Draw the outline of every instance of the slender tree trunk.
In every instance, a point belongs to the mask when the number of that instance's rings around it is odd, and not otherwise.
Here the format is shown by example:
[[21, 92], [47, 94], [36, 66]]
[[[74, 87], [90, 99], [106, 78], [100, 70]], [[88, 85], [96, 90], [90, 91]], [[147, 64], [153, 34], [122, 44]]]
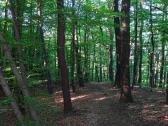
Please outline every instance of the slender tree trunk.
[[[139, 53], [140, 57], [139, 55], [139, 72], [138, 83], [141, 88], [142, 78], [142, 67], [143, 53], [143, 36], [142, 36], [144, 25], [144, 21], [142, 17], [141, 19], [141, 23], [139, 35], [140, 46]], [[141, 11], [143, 9], [142, 6], [142, 4], [140, 4]]]
[[[22, 92], [25, 97], [29, 97], [31, 96], [28, 89], [27, 84], [28, 83], [24, 81], [20, 73], [17, 68], [16, 64], [14, 62], [10, 51], [8, 47], [9, 46], [5, 44], [4, 46], [3, 44], [3, 47], [5, 55], [8, 59], [11, 66], [13, 72], [17, 79]], [[38, 118], [36, 111], [34, 110], [33, 109], [30, 105], [29, 107], [29, 110], [33, 119], [38, 122], [39, 119]], [[6, 43], [6, 41], [1, 33], [0, 34], [0, 40], [5, 43]]]
[[66, 63], [65, 54], [65, 25], [64, 8], [64, 0], [57, 0], [58, 17], [58, 21], [57, 36], [58, 56], [58, 62], [61, 73], [62, 89], [63, 93], [64, 105], [64, 112], [67, 113], [72, 111], [72, 106], [70, 93], [69, 80], [68, 75], [68, 71]]
[[4, 96], [4, 93], [2, 87], [0, 85], [0, 98]]
[[[92, 81], [96, 80], [95, 79], [95, 73], [94, 75], [95, 71], [94, 72], [95, 65], [95, 61], [96, 60], [92, 59]], [[96, 51], [95, 50], [96, 46], [95, 48], [96, 45], [94, 43], [93, 52], [93, 58], [95, 58], [95, 53]], [[94, 38], [92, 34], [92, 38], [94, 41], [93, 37]]]
[[[19, 57], [20, 67], [20, 72], [21, 70], [20, 74], [15, 64], [12, 60], [12, 57], [7, 45], [5, 45], [4, 48], [7, 58], [8, 56], [9, 61], [11, 64], [11, 65], [13, 72], [15, 75], [17, 79], [20, 84], [21, 89], [24, 96], [29, 97], [30, 97], [30, 94], [28, 90], [27, 85], [28, 83], [27, 82], [26, 73], [23, 61], [24, 61], [23, 58], [22, 49], [19, 45], [18, 48]], [[21, 39], [21, 27], [22, 23], [20, 21], [19, 23], [19, 18], [20, 18], [22, 17], [17, 17], [16, 12], [16, 7], [15, 9], [14, 4], [12, 0], [9, 0], [11, 13], [12, 15], [14, 26], [15, 38], [18, 43]], [[30, 105], [29, 108], [31, 115], [34, 120], [38, 122], [38, 118], [37, 114], [35, 110], [34, 111]], [[18, 10], [17, 12], [19, 12]]]
[[122, 39], [121, 38], [122, 46], [121, 44], [122, 48], [121, 53], [122, 54], [121, 59], [122, 63], [121, 67], [122, 73], [121, 85], [122, 84], [120, 100], [122, 102], [133, 102], [132, 93], [131, 95], [130, 80], [130, 72], [129, 68], [130, 68], [129, 62], [130, 50], [130, 0], [122, 0], [122, 11], [123, 15], [122, 20], [122, 29], [121, 33]]
[[[76, 55], [76, 65], [77, 69], [76, 67], [77, 71], [77, 75], [79, 87], [84, 87], [85, 85], [84, 86], [83, 73], [81, 67], [81, 49], [80, 49], [78, 40], [78, 38], [79, 40], [78, 35], [76, 35], [76, 49], [75, 47]], [[80, 37], [80, 28], [79, 30], [79, 33], [78, 33]], [[76, 25], [77, 27], [77, 23], [76, 21]], [[76, 31], [77, 33], [77, 28]]]
[[75, 5], [75, 0], [72, 0], [72, 9], [73, 7], [72, 16], [73, 14], [72, 23], [72, 36], [71, 51], [71, 82], [72, 90], [74, 93], [76, 89], [75, 86], [74, 82], [75, 78], [74, 80], [75, 76], [75, 55], [76, 41], [77, 41], [76, 37], [77, 33], [76, 35], [77, 32], [75, 14], [75, 7], [74, 9]]
[[[121, 40], [120, 25], [120, 21], [119, 17], [115, 17], [114, 19], [115, 31], [116, 48], [116, 53], [117, 57], [116, 61], [117, 59], [116, 68], [115, 83], [115, 86], [120, 87], [121, 87]], [[114, 10], [115, 12], [119, 12], [118, 6], [119, 8], [118, 1], [119, 0], [114, 0]]]
[[103, 70], [102, 65], [102, 58], [103, 54], [102, 51], [102, 47], [101, 43], [103, 43], [103, 30], [101, 26], [100, 27], [100, 32], [101, 36], [100, 40], [101, 44], [100, 42], [99, 56], [99, 75], [100, 79], [99, 77], [101, 83], [103, 80], [103, 72], [102, 68]]
[[16, 116], [19, 121], [20, 121], [21, 125], [22, 126], [26, 126], [26, 124], [24, 124], [24, 117], [19, 108], [17, 103], [15, 99], [13, 98], [12, 93], [5, 79], [4, 78], [1, 68], [0, 69], [0, 84], [2, 87], [3, 91], [4, 91], [6, 96], [10, 98], [11, 102], [11, 105], [14, 110]]
[[[84, 27], [86, 27], [84, 31], [84, 44], [85, 42], [84, 49], [84, 81], [87, 82], [89, 81], [89, 73], [88, 68], [89, 70], [88, 64], [88, 59], [89, 61], [88, 57], [89, 59], [88, 52], [88, 47], [87, 43], [88, 39], [88, 33], [87, 35], [88, 30], [87, 26]], [[85, 20], [87, 21], [87, 15]]]
[[46, 74], [45, 73], [47, 80], [47, 88], [49, 93], [52, 94], [53, 92], [53, 85], [51, 77], [51, 74], [49, 70], [49, 63], [50, 65], [49, 61], [48, 54], [46, 50], [44, 37], [43, 26], [43, 15], [42, 8], [43, 10], [42, 0], [38, 0], [39, 12], [40, 14], [38, 15], [42, 18], [40, 18], [41, 20], [39, 22], [39, 28], [38, 26], [40, 39], [43, 55], [42, 53], [43, 57], [43, 61], [44, 67]]
[[167, 75], [164, 76], [167, 76], [166, 85], [166, 104], [168, 104], [168, 72]]
[[162, 39], [162, 54], [161, 63], [160, 76], [160, 85], [162, 85], [163, 81], [163, 77], [164, 73], [163, 75], [164, 71], [164, 66], [165, 62], [164, 64], [165, 60], [165, 43]]
[[154, 84], [154, 54], [155, 48], [154, 50], [155, 46], [154, 38], [153, 25], [153, 21], [152, 6], [152, 0], [150, 2], [150, 25], [151, 39], [151, 45], [152, 47], [150, 55], [150, 79], [149, 84], [150, 82], [150, 87], [153, 88]]
[[39, 29], [40, 35], [40, 39], [42, 47], [43, 52], [43, 56], [45, 67], [44, 65], [46, 74], [47, 82], [47, 88], [49, 93], [52, 94], [53, 92], [53, 88], [54, 86], [51, 78], [51, 74], [49, 70], [49, 63], [50, 65], [48, 56], [45, 46], [44, 35], [43, 30], [41, 25]]
[[98, 67], [99, 66], [95, 65], [95, 77], [97, 82], [100, 82], [98, 71]]
[[102, 82], [103, 80], [103, 74], [102, 61], [102, 49], [101, 51], [102, 46], [100, 44], [100, 51], [99, 49], [100, 53], [99, 51], [100, 58], [99, 69], [99, 81]]
[[109, 70], [109, 78], [112, 83], [113, 83], [114, 79], [113, 65], [113, 35], [112, 30], [110, 27], [109, 29], [110, 43], [110, 47], [109, 51], [110, 57]]
[[155, 55], [156, 59], [155, 58], [156, 63], [155, 61], [156, 66], [154, 67], [156, 67], [154, 79], [154, 85], [155, 83], [154, 87], [158, 86], [156, 84], [158, 83], [159, 69], [158, 70], [159, 66], [159, 53], [158, 53]]
[[[161, 62], [160, 75], [160, 85], [163, 85], [164, 76], [164, 72], [165, 60], [165, 45], [166, 41], [163, 39], [164, 37], [165, 35], [164, 31], [162, 34], [162, 35], [163, 38], [162, 37], [161, 43], [162, 45], [161, 58]], [[167, 13], [164, 17], [163, 15], [163, 21], [165, 21], [166, 23], [167, 19]], [[167, 7], [165, 5], [164, 9], [165, 11]]]
[[137, 41], [138, 43], [137, 39], [139, 38], [137, 36], [138, 32], [137, 34], [138, 30], [138, 0], [136, 0], [134, 13], [135, 17], [134, 16], [135, 20], [134, 18], [135, 26], [135, 43], [134, 56], [134, 60], [133, 73], [133, 77], [132, 88], [133, 88], [135, 84], [136, 86], [137, 80], [137, 73], [138, 59], [139, 59], [138, 56], [138, 52]]

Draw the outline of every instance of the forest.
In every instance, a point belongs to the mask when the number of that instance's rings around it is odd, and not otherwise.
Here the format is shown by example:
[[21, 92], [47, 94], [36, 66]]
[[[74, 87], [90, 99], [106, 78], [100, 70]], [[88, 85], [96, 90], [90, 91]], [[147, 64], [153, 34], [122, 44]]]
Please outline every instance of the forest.
[[0, 126], [168, 126], [168, 0], [0, 0]]

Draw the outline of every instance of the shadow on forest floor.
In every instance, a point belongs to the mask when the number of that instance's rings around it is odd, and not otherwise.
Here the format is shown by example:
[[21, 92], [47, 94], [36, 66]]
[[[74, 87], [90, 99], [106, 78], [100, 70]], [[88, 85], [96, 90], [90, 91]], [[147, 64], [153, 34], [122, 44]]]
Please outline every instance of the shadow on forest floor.
[[[111, 87], [111, 85], [103, 83], [88, 83], [83, 89], [78, 89], [76, 93], [71, 93], [73, 105], [76, 111], [72, 114], [64, 116], [62, 109], [63, 109], [63, 105], [62, 92], [60, 91], [56, 91], [53, 96], [47, 96], [38, 95], [38, 99], [40, 100], [40, 103], [46, 102], [49, 106], [48, 108], [42, 109], [39, 112], [41, 116], [45, 121], [42, 126], [168, 126], [168, 105], [165, 104], [165, 97], [164, 90], [158, 89], [154, 89], [152, 93], [149, 88], [145, 88], [141, 89], [136, 87], [133, 92], [134, 102], [129, 104], [125, 103], [119, 103], [119, 98], [120, 94], [119, 90]], [[0, 118], [0, 126], [1, 126], [1, 121], [5, 121], [2, 126], [16, 126], [15, 122], [16, 118], [12, 111], [3, 114]], [[54, 112], [52, 107], [58, 107], [60, 108], [59, 112]]]
[[[133, 92], [134, 102], [129, 104], [119, 103], [119, 91], [116, 89], [111, 88], [110, 85], [104, 84], [102, 83], [96, 84], [92, 83], [94, 84], [89, 84], [84, 88], [80, 90], [75, 94], [71, 93], [72, 97], [73, 104], [77, 112], [71, 115], [66, 117], [62, 115], [62, 117], [60, 114], [59, 121], [59, 126], [164, 126], [168, 125], [168, 106], [164, 102], [165, 98], [164, 91], [163, 91], [159, 89], [155, 89], [151, 93], [150, 89], [142, 88], [144, 89], [136, 88], [135, 88]], [[56, 104], [60, 106], [62, 109], [62, 98], [60, 92], [56, 92], [54, 97], [53, 97]]]

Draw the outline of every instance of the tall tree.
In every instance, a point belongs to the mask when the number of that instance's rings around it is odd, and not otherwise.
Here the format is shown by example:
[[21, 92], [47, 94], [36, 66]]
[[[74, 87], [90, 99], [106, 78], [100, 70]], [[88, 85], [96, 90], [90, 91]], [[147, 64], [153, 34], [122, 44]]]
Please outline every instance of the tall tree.
[[[163, 80], [164, 74], [165, 60], [165, 43], [166, 43], [165, 39], [166, 41], [165, 36], [165, 32], [166, 34], [164, 27], [163, 30], [161, 32], [162, 36], [161, 41], [161, 48], [162, 46], [161, 53], [161, 62], [160, 75], [160, 85], [163, 86]], [[163, 14], [163, 22], [167, 22], [167, 12], [164, 16]], [[167, 7], [165, 6], [164, 5], [163, 10], [166, 10]]]
[[[141, 17], [140, 25], [139, 38], [140, 43], [139, 54], [140, 55], [139, 58], [139, 69], [138, 74], [139, 72], [138, 81], [139, 85], [141, 88], [142, 78], [142, 67], [143, 53], [143, 36], [142, 36], [144, 25], [144, 17]], [[140, 7], [141, 11], [143, 11], [142, 3], [141, 2]]]
[[154, 38], [153, 23], [153, 17], [152, 8], [152, 4], [153, 0], [150, 0], [150, 17], [149, 21], [150, 25], [150, 33], [151, 31], [150, 37], [151, 47], [152, 45], [150, 55], [150, 63], [149, 61], [150, 65], [150, 76], [149, 83], [152, 89], [154, 86], [154, 59], [155, 45]]
[[71, 51], [71, 84], [73, 92], [75, 92], [75, 86], [74, 82], [75, 76], [75, 62], [76, 64], [75, 59], [75, 52], [77, 37], [76, 38], [77, 34], [77, 29], [76, 22], [77, 22], [75, 18], [75, 11], [76, 13], [75, 8], [75, 0], [72, 0], [72, 10], [73, 8], [72, 13], [72, 36]]
[[109, 70], [109, 78], [112, 83], [113, 83], [114, 76], [113, 67], [113, 35], [112, 30], [113, 29], [109, 28], [110, 42], [110, 50], [109, 48], [110, 57]]
[[[120, 25], [120, 20], [119, 16], [116, 16], [114, 19], [115, 34], [116, 46], [116, 54], [117, 58], [116, 61], [117, 59], [116, 68], [115, 83], [116, 86], [121, 87], [120, 83], [121, 85], [121, 40]], [[119, 1], [118, 0], [114, 0], [114, 11], [118, 13], [119, 11], [119, 4], [118, 6]]]
[[122, 14], [123, 12], [122, 21], [121, 40], [121, 55], [122, 53], [121, 59], [122, 63], [121, 67], [122, 73], [121, 86], [122, 84], [121, 92], [120, 101], [125, 102], [133, 102], [132, 93], [131, 95], [130, 80], [130, 68], [129, 70], [130, 66], [129, 64], [130, 48], [130, 0], [122, 0]]
[[40, 40], [43, 54], [42, 58], [43, 60], [44, 68], [46, 72], [45, 77], [46, 75], [47, 81], [47, 88], [49, 93], [52, 94], [53, 92], [53, 83], [51, 78], [51, 74], [49, 70], [49, 65], [50, 65], [49, 61], [49, 57], [46, 49], [44, 37], [43, 24], [44, 26], [43, 21], [44, 23], [43, 18], [43, 2], [42, 0], [38, 0], [38, 4], [39, 14], [40, 18], [38, 27]]
[[138, 0], [135, 1], [134, 13], [135, 17], [134, 15], [134, 25], [135, 23], [134, 27], [135, 31], [134, 29], [135, 33], [135, 39], [134, 44], [135, 42], [134, 46], [135, 44], [134, 53], [134, 61], [133, 72], [133, 76], [132, 89], [133, 87], [137, 82], [137, 73], [138, 59], [139, 59], [138, 56], [138, 49], [137, 44], [138, 40], [137, 42], [138, 38], [137, 36], [138, 34]]
[[[17, 79], [19, 85], [22, 92], [25, 97], [29, 97], [31, 96], [29, 90], [28, 91], [28, 86], [23, 79], [18, 69], [17, 68], [17, 67], [14, 61], [13, 62], [13, 58], [10, 50], [9, 49], [8, 45], [6, 44], [4, 44], [3, 47], [5, 56], [6, 56], [9, 61], [11, 68], [13, 72], [13, 73]], [[32, 119], [34, 119], [38, 124], [39, 118], [40, 117], [38, 117], [36, 112], [32, 107], [31, 105], [27, 106], [29, 107], [30, 115], [31, 113]], [[0, 41], [4, 42], [2, 43], [7, 43], [3, 35], [2, 34], [1, 32], [0, 34]]]
[[19, 121], [20, 121], [21, 125], [22, 126], [26, 126], [26, 124], [24, 122], [24, 117], [22, 113], [21, 114], [21, 110], [20, 110], [18, 105], [16, 101], [13, 96], [9, 86], [8, 85], [7, 81], [4, 79], [4, 77], [3, 73], [1, 69], [1, 66], [0, 68], [0, 85], [1, 85], [4, 92], [5, 92], [6, 96], [10, 98], [11, 102], [11, 105], [14, 110], [16, 116]]
[[[16, 1], [18, 3], [14, 3], [14, 1], [10, 0], [9, 0], [11, 15], [12, 13], [13, 24], [15, 36], [15, 39], [18, 43], [19, 44], [18, 49], [19, 58], [20, 68], [20, 72], [17, 68], [16, 65], [13, 61], [11, 53], [9, 49], [8, 45], [4, 45], [5, 54], [8, 58], [11, 65], [12, 70], [18, 81], [22, 92], [24, 96], [29, 97], [31, 96], [30, 91], [28, 89], [28, 84], [26, 76], [27, 75], [26, 72], [24, 65], [23, 52], [23, 50], [20, 45], [22, 31], [23, 15], [23, 8], [21, 9], [19, 5], [20, 4], [22, 3], [24, 7], [24, 1], [21, 2], [20, 0]], [[32, 107], [33, 106], [29, 105], [29, 110], [31, 115], [34, 120], [38, 122], [39, 120], [39, 118], [36, 112]], [[6, 44], [6, 40], [4, 39], [3, 40]], [[18, 6], [15, 6], [16, 5]], [[3, 36], [2, 37], [3, 39]]]
[[61, 74], [62, 89], [63, 93], [64, 105], [64, 112], [67, 113], [72, 111], [72, 106], [70, 93], [69, 80], [68, 75], [68, 71], [66, 63], [65, 54], [65, 25], [64, 8], [64, 0], [57, 0], [58, 19], [57, 37], [57, 44], [58, 50], [57, 48], [58, 54], [58, 62]]

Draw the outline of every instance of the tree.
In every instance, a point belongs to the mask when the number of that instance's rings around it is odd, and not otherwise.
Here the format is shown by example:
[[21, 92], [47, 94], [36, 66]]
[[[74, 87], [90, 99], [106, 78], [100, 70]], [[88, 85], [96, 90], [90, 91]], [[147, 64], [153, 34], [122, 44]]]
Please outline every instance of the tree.
[[149, 19], [150, 25], [150, 29], [151, 35], [150, 36], [151, 40], [150, 38], [151, 46], [152, 46], [151, 49], [149, 58], [150, 62], [149, 61], [150, 65], [150, 79], [149, 83], [152, 89], [154, 86], [154, 56], [155, 48], [154, 35], [153, 26], [153, 22], [152, 7], [152, 0], [150, 0], [150, 21]]
[[14, 110], [15, 114], [17, 118], [20, 122], [22, 126], [26, 126], [24, 123], [24, 117], [22, 113], [21, 114], [21, 110], [20, 110], [18, 105], [16, 101], [13, 97], [12, 93], [9, 86], [8, 85], [8, 84], [4, 78], [3, 73], [0, 67], [0, 85], [1, 85], [4, 92], [5, 92], [6, 96], [10, 98], [11, 102], [11, 105]]
[[46, 75], [47, 81], [47, 88], [49, 93], [52, 94], [53, 92], [53, 85], [51, 77], [51, 74], [49, 70], [49, 63], [50, 65], [49, 61], [49, 57], [46, 50], [44, 37], [43, 24], [44, 26], [43, 21], [43, 9], [42, 11], [43, 7], [43, 4], [41, 0], [38, 0], [38, 6], [40, 19], [38, 27], [40, 40], [43, 54], [42, 59], [43, 57], [43, 63], [41, 64], [44, 64], [44, 68], [46, 72], [45, 77]]
[[122, 0], [122, 14], [123, 12], [122, 21], [121, 40], [121, 55], [122, 53], [121, 58], [122, 63], [121, 67], [122, 73], [121, 86], [122, 84], [121, 92], [120, 101], [125, 102], [133, 102], [132, 93], [131, 95], [130, 81], [130, 77], [129, 64], [130, 48], [130, 43], [129, 45], [130, 41], [130, 0]]
[[64, 112], [67, 113], [72, 111], [72, 106], [70, 92], [69, 82], [67, 66], [66, 67], [65, 51], [65, 25], [64, 8], [64, 0], [59, 0], [57, 1], [58, 17], [58, 21], [57, 38], [57, 42], [58, 50], [57, 48], [58, 54], [58, 62], [60, 70], [61, 76], [62, 87], [64, 102]]
[[[121, 40], [120, 25], [120, 20], [118, 16], [117, 15], [114, 19], [115, 36], [116, 44], [116, 50], [117, 60], [116, 58], [117, 62], [116, 69], [115, 81], [115, 85], [118, 85], [116, 86], [121, 87], [120, 83], [121, 85]], [[118, 1], [119, 0], [114, 0], [114, 10], [115, 12], [119, 12], [118, 6], [119, 8]]]
[[[7, 44], [4, 44], [3, 47], [5, 56], [7, 57], [11, 66], [11, 68], [13, 72], [13, 73], [16, 77], [18, 81], [20, 88], [24, 96], [28, 98], [31, 96], [27, 86], [27, 82], [26, 84], [22, 77], [16, 66], [15, 62], [13, 60], [12, 55]], [[29, 110], [32, 117], [32, 120], [33, 118], [35, 122], [36, 120], [38, 124], [39, 119], [36, 112], [32, 107], [31, 105], [27, 106], [29, 107]], [[7, 43], [2, 34], [1, 32], [0, 35], [0, 41], [4, 42], [2, 43]]]
[[[139, 69], [138, 73], [139, 73], [138, 79], [138, 83], [141, 88], [142, 84], [141, 86], [142, 80], [142, 67], [143, 53], [143, 36], [142, 36], [144, 25], [144, 20], [142, 16], [141, 19], [140, 26], [139, 39], [140, 43], [139, 54], [140, 55], [139, 58]], [[141, 12], [143, 8], [141, 3], [140, 6]]]
[[137, 37], [138, 33], [137, 34], [138, 30], [138, 0], [135, 1], [135, 6], [134, 10], [135, 18], [134, 16], [135, 20], [134, 18], [135, 27], [134, 25], [135, 29], [135, 42], [134, 57], [134, 61], [133, 72], [133, 76], [132, 89], [135, 84], [136, 86], [137, 81], [137, 73], [138, 59], [139, 59], [138, 56], [138, 48], [137, 44], [138, 40], [137, 42], [138, 35]]
[[[23, 54], [22, 49], [20, 45], [18, 47], [19, 60], [20, 66], [20, 72], [18, 71], [16, 66], [12, 59], [12, 56], [9, 50], [7, 45], [4, 45], [5, 54], [9, 59], [9, 63], [10, 61], [13, 72], [17, 79], [20, 85], [22, 92], [24, 96], [29, 97], [31, 96], [29, 91], [28, 88], [28, 84], [26, 76], [27, 75], [25, 69], [23, 61], [24, 61], [23, 58]], [[19, 42], [21, 41], [22, 25], [22, 21], [20, 21], [20, 17], [21, 19], [23, 14], [21, 11], [21, 13], [17, 12], [16, 14], [16, 10], [18, 11], [19, 11], [18, 7], [17, 10], [14, 5], [14, 1], [10, 0], [9, 2], [10, 4], [10, 8], [13, 20], [13, 22], [15, 37], [16, 41]], [[38, 122], [39, 120], [36, 112], [30, 105], [29, 108], [31, 115], [34, 120]], [[3, 37], [3, 36], [1, 37], [4, 42], [6, 42], [5, 38], [4, 40]], [[16, 1], [18, 2], [17, 5], [18, 5], [20, 1]], [[16, 6], [19, 7], [21, 6]]]
[[76, 89], [74, 84], [75, 72], [75, 49], [77, 45], [76, 46], [77, 36], [77, 32], [76, 34], [77, 30], [76, 32], [77, 28], [76, 23], [77, 22], [75, 18], [75, 6], [74, 8], [75, 4], [75, 0], [72, 0], [72, 10], [73, 8], [72, 13], [72, 17], [73, 15], [72, 20], [72, 36], [71, 51], [71, 84], [73, 92], [75, 92]]

